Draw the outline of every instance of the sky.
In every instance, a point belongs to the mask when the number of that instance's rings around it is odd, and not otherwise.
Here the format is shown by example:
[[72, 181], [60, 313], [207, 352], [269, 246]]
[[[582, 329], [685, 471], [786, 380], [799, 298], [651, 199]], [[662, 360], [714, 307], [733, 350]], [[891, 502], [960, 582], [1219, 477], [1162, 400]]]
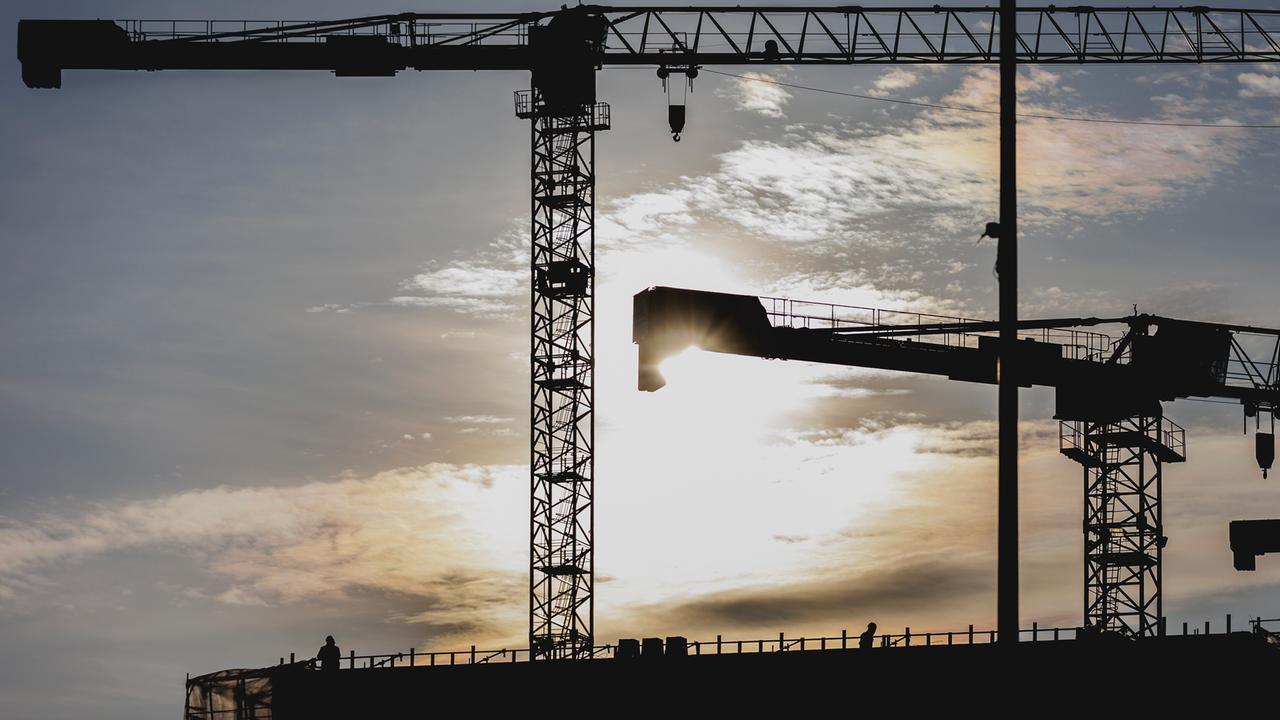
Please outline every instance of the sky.
[[[323, 73], [66, 73], [62, 91], [26, 90], [15, 58], [14, 25], [22, 17], [330, 18], [415, 9], [469, 9], [346, 2], [17, 2], [0, 12], [0, 243], [0, 337], [0, 646], [0, 690], [6, 718], [154, 718], [177, 711], [184, 674], [271, 664], [292, 652], [310, 658], [328, 633], [356, 653], [523, 646], [527, 629], [528, 125], [513, 117], [512, 92], [528, 83], [520, 73], [404, 73], [395, 78], [336, 78]], [[597, 639], [681, 634], [693, 639], [831, 635], [875, 621], [888, 633], [995, 625], [995, 390], [936, 378], [691, 353], [667, 363], [667, 389], [637, 393], [629, 296], [652, 284], [987, 318], [995, 317], [994, 244], [977, 238], [996, 210], [996, 126], [991, 116], [858, 100], [779, 86], [761, 80], [954, 105], [995, 107], [996, 75], [990, 67], [775, 68], [746, 80], [704, 72], [695, 82], [682, 143], [670, 141], [663, 92], [651, 69], [602, 71], [598, 95], [613, 105], [613, 128], [597, 137]], [[1019, 126], [1021, 310], [1023, 317], [1144, 313], [1275, 327], [1277, 130], [1148, 127], [1027, 120]], [[1237, 406], [1178, 401], [1165, 412], [1188, 429], [1188, 463], [1166, 467], [1165, 610], [1171, 625], [1280, 614], [1280, 563], [1262, 557], [1254, 574], [1231, 570], [1227, 521], [1280, 514], [1280, 489], [1259, 475]], [[1280, 70], [1262, 66], [1023, 68], [1019, 88], [1023, 112], [1113, 118], [1280, 124]], [[1081, 588], [1081, 469], [1058, 454], [1051, 392], [1022, 392], [1022, 624], [1079, 625]], [[546, 9], [543, 5], [492, 0], [490, 9]]]

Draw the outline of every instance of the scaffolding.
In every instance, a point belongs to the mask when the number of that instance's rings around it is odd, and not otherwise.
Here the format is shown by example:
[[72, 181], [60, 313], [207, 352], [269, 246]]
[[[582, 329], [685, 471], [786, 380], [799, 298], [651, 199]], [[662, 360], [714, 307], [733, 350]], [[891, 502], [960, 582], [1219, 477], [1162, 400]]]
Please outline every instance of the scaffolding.
[[274, 679], [285, 667], [254, 669], [230, 669], [187, 679], [184, 720], [273, 720]]

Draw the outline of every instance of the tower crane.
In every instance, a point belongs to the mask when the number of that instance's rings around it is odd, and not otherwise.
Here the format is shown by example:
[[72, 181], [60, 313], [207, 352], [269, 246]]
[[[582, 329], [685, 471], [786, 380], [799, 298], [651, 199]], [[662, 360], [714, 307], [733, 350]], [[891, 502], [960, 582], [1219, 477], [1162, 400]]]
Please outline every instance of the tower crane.
[[[1006, 344], [1013, 344], [1017, 290], [1014, 83], [1017, 64], [1255, 63], [1280, 61], [1280, 11], [1173, 7], [1164, 8], [1016, 7], [1014, 0], [1001, 0], [999, 7], [933, 5], [921, 7], [795, 6], [610, 7], [587, 5], [533, 13], [399, 13], [320, 22], [28, 20], [19, 22], [17, 50], [25, 83], [32, 88], [59, 88], [65, 70], [324, 70], [343, 77], [390, 76], [405, 70], [510, 70], [531, 72], [530, 88], [516, 92], [515, 114], [530, 121], [532, 237], [530, 647], [535, 658], [589, 658], [592, 649], [594, 576], [594, 276], [595, 135], [612, 127], [609, 106], [596, 98], [595, 72], [607, 66], [657, 66], [661, 78], [682, 72], [690, 82], [701, 65], [999, 64], [1001, 69], [1001, 222], [991, 225], [999, 239], [1000, 317]], [[999, 624], [1002, 638], [1017, 639], [1016, 386], [1003, 382], [1001, 392]], [[674, 106], [670, 112], [673, 135], [683, 129], [685, 114]], [[1018, 360], [1011, 354], [1002, 367], [1011, 370]]]
[[[1139, 637], [1162, 634], [1162, 554], [1167, 540], [1162, 526], [1162, 464], [1183, 462], [1186, 458], [1184, 429], [1163, 417], [1162, 403], [1189, 397], [1240, 402], [1247, 418], [1268, 420], [1267, 430], [1256, 434], [1257, 459], [1265, 474], [1274, 456], [1274, 414], [1280, 402], [1280, 330], [1173, 319], [1145, 314], [1109, 318], [1083, 317], [1019, 321], [1015, 383], [1022, 387], [1043, 386], [1055, 389], [1061, 453], [1082, 465], [1084, 476], [1084, 620], [1089, 626]], [[994, 384], [998, 375], [996, 323], [790, 300], [655, 287], [634, 296], [633, 341], [639, 345], [639, 390], [656, 391], [666, 384], [659, 367], [664, 359], [689, 347], [714, 352], [938, 375], [959, 381]], [[1232, 547], [1240, 557], [1277, 550], [1232, 525]], [[1105, 325], [1123, 325], [1120, 338], [1084, 329]]]

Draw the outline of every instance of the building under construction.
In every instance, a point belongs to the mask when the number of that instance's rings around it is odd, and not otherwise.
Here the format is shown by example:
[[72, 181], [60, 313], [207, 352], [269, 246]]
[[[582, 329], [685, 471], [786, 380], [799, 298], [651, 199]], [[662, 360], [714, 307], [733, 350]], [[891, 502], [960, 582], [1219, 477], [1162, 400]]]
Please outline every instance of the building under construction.
[[882, 636], [871, 649], [853, 649], [854, 638], [773, 639], [768, 641], [688, 643], [681, 638], [653, 639], [597, 649], [596, 659], [528, 662], [527, 651], [470, 652], [354, 658], [340, 670], [317, 670], [309, 661], [253, 670], [229, 670], [188, 680], [185, 720], [292, 720], [296, 718], [400, 717], [406, 713], [435, 714], [434, 707], [481, 714], [582, 711], [683, 717], [698, 712], [755, 716], [768, 711], [792, 716], [829, 711], [910, 714], [925, 710], [990, 709], [1036, 713], [1041, 708], [1118, 712], [1184, 710], [1189, 706], [1244, 709], [1265, 703], [1280, 666], [1280, 643], [1255, 620], [1244, 631], [1164, 636], [1135, 643], [1114, 634], [1077, 638], [1074, 630], [1044, 629], [1023, 633], [1023, 642], [1009, 646], [994, 642], [994, 633], [964, 632]]

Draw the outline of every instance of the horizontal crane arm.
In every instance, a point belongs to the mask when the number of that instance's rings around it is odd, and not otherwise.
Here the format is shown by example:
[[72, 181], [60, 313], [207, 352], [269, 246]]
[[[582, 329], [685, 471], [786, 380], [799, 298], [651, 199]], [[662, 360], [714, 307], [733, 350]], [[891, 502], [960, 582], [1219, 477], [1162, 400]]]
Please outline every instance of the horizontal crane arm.
[[[930, 374], [968, 382], [995, 384], [997, 377], [995, 323], [929, 317], [922, 315], [671, 288], [656, 287], [635, 295], [633, 339], [640, 348], [639, 389], [654, 391], [665, 385], [658, 366], [664, 359], [690, 346], [713, 352]], [[1136, 416], [1163, 401], [1192, 397], [1229, 399], [1267, 409], [1280, 405], [1280, 389], [1276, 382], [1276, 358], [1252, 363], [1253, 373], [1233, 372], [1231, 362], [1239, 363], [1240, 346], [1232, 327], [1143, 315], [1124, 318], [1074, 318], [1021, 321], [1018, 348], [1019, 385], [1056, 388], [1058, 416], [1063, 419], [1103, 419]], [[1129, 323], [1131, 349], [1121, 358], [1113, 357], [1111, 337], [1069, 328], [1107, 323]]]
[[[63, 69], [159, 70], [164, 69], [244, 69], [329, 70], [341, 75], [391, 75], [406, 69], [534, 70], [546, 47], [538, 47], [533, 30], [566, 18], [592, 17], [596, 46], [591, 58], [596, 66], [803, 64], [989, 63], [999, 61], [997, 8], [980, 6], [942, 6], [865, 8], [849, 6], [770, 7], [766, 6], [613, 7], [581, 6], [545, 13], [400, 13], [325, 22], [24, 20], [19, 23], [18, 53], [26, 82], [32, 87], [58, 87]], [[1280, 60], [1280, 11], [1196, 7], [1108, 8], [1047, 6], [1018, 8], [1018, 62], [1023, 63], [1138, 63], [1271, 62]]]

